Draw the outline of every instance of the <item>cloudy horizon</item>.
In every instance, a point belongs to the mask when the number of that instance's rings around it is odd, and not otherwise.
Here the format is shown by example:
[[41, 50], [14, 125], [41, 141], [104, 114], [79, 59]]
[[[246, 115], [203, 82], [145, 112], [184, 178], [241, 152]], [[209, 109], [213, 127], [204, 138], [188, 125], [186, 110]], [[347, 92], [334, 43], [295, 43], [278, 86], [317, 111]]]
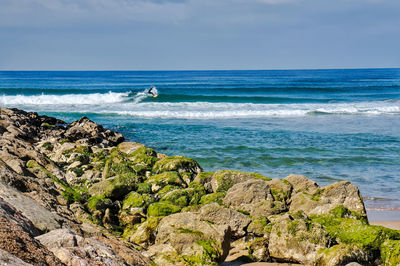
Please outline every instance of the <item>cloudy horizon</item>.
[[138, 0], [0, 0], [0, 69], [5, 70], [178, 70], [215, 69], [289, 69], [399, 67], [400, 25], [400, 2], [396, 0], [339, 0], [335, 2], [324, 0]]

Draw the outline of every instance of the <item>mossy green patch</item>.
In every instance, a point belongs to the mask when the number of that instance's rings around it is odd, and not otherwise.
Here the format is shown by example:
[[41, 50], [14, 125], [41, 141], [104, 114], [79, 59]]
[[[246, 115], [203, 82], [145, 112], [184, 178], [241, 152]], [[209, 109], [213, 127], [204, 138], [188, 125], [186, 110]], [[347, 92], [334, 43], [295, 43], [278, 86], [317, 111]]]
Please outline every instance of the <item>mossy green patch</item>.
[[193, 159], [182, 156], [171, 156], [160, 160], [155, 163], [152, 169], [152, 172], [156, 174], [168, 171], [187, 172], [189, 172], [195, 174], [202, 171], [201, 168], [198, 163], [194, 160]]
[[69, 170], [75, 173], [77, 177], [79, 177], [83, 175], [84, 171], [82, 168], [78, 167], [72, 167], [74, 168], [70, 168]]
[[164, 186], [169, 185], [184, 186], [185, 183], [178, 172], [170, 171], [168, 172], [164, 172], [160, 174], [154, 175], [148, 178], [149, 179], [145, 181], [148, 183], [153, 183], [163, 187]]
[[161, 202], [158, 202], [150, 204], [147, 210], [147, 215], [150, 216], [154, 217], [165, 216], [175, 213], [179, 212], [181, 209], [181, 208], [169, 202], [165, 202], [159, 201]]
[[215, 173], [213, 172], [202, 172], [198, 174], [195, 179], [195, 182], [202, 184], [206, 183], [212, 176]]
[[51, 142], [47, 142], [43, 143], [41, 147], [48, 150], [53, 150], [53, 144], [52, 146]]
[[99, 210], [103, 212], [104, 212], [106, 208], [110, 207], [112, 205], [112, 201], [109, 199], [104, 197], [104, 195], [100, 196], [93, 196], [89, 198], [86, 204], [87, 208], [92, 212]]
[[223, 198], [225, 197], [226, 193], [227, 192], [217, 192], [213, 193], [202, 196], [199, 202], [199, 204], [206, 204], [210, 203], [215, 202], [221, 205], [223, 204]]
[[92, 195], [104, 195], [109, 198], [119, 200], [123, 198], [127, 194], [132, 191], [136, 189], [137, 180], [137, 176], [133, 174], [123, 175], [107, 179], [94, 184], [89, 189], [89, 193]]
[[333, 209], [328, 215], [322, 215], [318, 216], [314, 215], [310, 217], [313, 223], [320, 223], [330, 235], [337, 238], [340, 242], [350, 244], [355, 244], [359, 247], [377, 253], [379, 250], [381, 245], [384, 241], [389, 239], [396, 240], [400, 240], [400, 232], [380, 226], [367, 225], [364, 219], [358, 220], [350, 218], [342, 218], [347, 213], [351, 212], [343, 207]]
[[152, 184], [150, 183], [139, 183], [137, 187], [137, 192], [141, 194], [143, 194], [147, 193], [147, 194], [152, 192], [151, 190]]
[[142, 195], [136, 192], [132, 191], [127, 195], [123, 201], [123, 207], [121, 207], [125, 210], [128, 210], [132, 208], [138, 207], [142, 207], [145, 205], [145, 201]]
[[398, 240], [386, 240], [381, 246], [381, 257], [384, 264], [385, 265], [391, 266], [395, 266], [400, 265], [400, 241]]

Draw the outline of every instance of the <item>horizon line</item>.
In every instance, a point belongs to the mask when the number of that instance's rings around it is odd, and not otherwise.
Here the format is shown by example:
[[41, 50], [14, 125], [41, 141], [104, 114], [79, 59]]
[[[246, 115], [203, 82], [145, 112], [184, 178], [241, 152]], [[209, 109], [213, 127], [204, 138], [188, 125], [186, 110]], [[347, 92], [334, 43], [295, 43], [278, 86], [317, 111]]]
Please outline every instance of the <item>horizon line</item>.
[[313, 70], [366, 70], [371, 69], [369, 70], [376, 69], [400, 69], [400, 65], [399, 67], [354, 67], [334, 68], [281, 68], [259, 69], [178, 69], [174, 70], [170, 69], [171, 70], [165, 69], [156, 69], [152, 70], [148, 69], [147, 70], [123, 69], [114, 69], [116, 70], [108, 69], [104, 69], [92, 70], [88, 69], [82, 70], [76, 70], [70, 69], [62, 70], [58, 69], [48, 70], [44, 69], [38, 70], [27, 69], [21, 70], [14, 70], [0, 69], [0, 72], [113, 72], [111, 71], [119, 72], [126, 71], [149, 72], [155, 71], [166, 72], [183, 72], [188, 71], [186, 72], [193, 71], [286, 71], [284, 70], [290, 71]]

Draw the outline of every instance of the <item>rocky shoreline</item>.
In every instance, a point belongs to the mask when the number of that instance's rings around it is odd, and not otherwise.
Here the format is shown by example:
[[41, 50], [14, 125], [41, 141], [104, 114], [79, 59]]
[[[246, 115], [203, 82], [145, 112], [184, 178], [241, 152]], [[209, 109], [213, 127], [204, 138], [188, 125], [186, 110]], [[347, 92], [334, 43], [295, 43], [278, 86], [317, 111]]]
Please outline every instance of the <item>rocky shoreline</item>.
[[225, 261], [227, 257], [249, 262], [273, 262], [300, 263], [306, 265], [344, 265], [354, 262], [363, 265], [398, 265], [400, 261], [400, 231], [369, 224], [364, 205], [357, 187], [345, 180], [322, 188], [304, 176], [292, 175], [282, 179], [272, 179], [259, 174], [225, 170], [205, 173], [195, 160], [181, 156], [166, 156], [138, 143], [126, 142], [121, 134], [108, 130], [84, 117], [70, 124], [54, 118], [14, 109], [0, 108], [0, 264], [41, 265], [216, 265]]

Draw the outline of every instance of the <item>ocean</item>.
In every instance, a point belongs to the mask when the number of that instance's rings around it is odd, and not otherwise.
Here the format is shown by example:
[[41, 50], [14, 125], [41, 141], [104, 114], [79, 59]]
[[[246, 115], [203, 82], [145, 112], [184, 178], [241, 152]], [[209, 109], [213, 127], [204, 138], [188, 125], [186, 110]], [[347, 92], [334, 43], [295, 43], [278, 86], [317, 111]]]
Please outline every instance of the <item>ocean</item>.
[[[123, 133], [129, 141], [139, 142], [168, 155], [185, 155], [198, 161], [205, 170], [232, 169], [250, 172], [257, 172], [266, 176], [282, 178], [292, 173], [304, 175], [314, 180], [321, 186], [342, 180], [349, 180], [360, 188], [368, 210], [400, 210], [400, 69], [352, 69], [348, 70], [288, 70], [230, 71], [52, 71], [0, 71], [0, 106], [17, 108], [57, 117], [70, 123], [84, 115], [106, 127]], [[155, 98], [143, 93], [151, 86], [156, 86], [160, 96]]]

